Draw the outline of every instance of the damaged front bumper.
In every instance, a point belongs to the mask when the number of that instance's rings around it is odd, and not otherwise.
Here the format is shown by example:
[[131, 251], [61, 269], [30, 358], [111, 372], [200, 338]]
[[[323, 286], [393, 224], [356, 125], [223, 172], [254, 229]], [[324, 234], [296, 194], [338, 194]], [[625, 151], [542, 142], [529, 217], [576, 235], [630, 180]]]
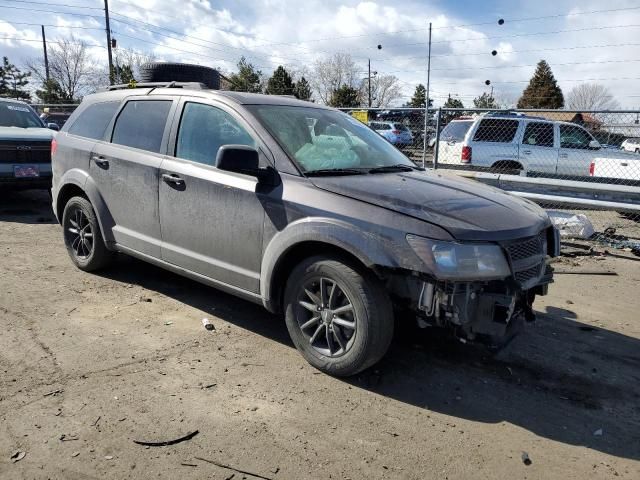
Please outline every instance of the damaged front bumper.
[[535, 321], [533, 303], [537, 295], [546, 295], [549, 284], [553, 282], [553, 271], [548, 260], [559, 253], [559, 237], [552, 227], [534, 237], [506, 242], [500, 244], [508, 261], [511, 275], [503, 280], [469, 281], [442, 280], [415, 271], [403, 280], [403, 288], [398, 283], [391, 289], [396, 291], [408, 289], [410, 293], [408, 300], [417, 317], [418, 325], [422, 327], [434, 326], [452, 329], [457, 338], [463, 341], [477, 341], [494, 348], [502, 346], [512, 339], [526, 322]]

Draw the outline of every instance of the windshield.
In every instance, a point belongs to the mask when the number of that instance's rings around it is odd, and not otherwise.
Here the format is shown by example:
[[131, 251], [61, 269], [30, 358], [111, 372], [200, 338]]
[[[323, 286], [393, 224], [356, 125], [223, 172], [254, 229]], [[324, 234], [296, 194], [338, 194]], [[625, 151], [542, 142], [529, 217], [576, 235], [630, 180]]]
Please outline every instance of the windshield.
[[452, 121], [445, 127], [441, 133], [440, 138], [447, 141], [462, 141], [471, 126], [472, 121]]
[[321, 170], [358, 169], [368, 170], [374, 168], [403, 165], [415, 169], [415, 165], [372, 129], [347, 114], [326, 109], [288, 106], [257, 105], [249, 107], [252, 111], [278, 141], [303, 172], [308, 173]]
[[5, 127], [36, 128], [43, 128], [42, 122], [32, 109], [26, 105], [18, 103], [0, 102], [0, 126]]

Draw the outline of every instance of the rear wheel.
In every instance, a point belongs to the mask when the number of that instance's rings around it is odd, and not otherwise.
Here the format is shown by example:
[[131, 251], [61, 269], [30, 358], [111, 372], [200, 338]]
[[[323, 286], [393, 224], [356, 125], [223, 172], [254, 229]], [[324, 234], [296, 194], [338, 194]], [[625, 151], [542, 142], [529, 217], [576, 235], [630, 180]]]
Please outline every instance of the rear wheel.
[[510, 174], [520, 174], [523, 168], [521, 164], [517, 162], [513, 161], [500, 161], [493, 164], [491, 168], [491, 172], [495, 173]]
[[65, 245], [73, 263], [80, 269], [84, 271], [94, 271], [107, 265], [114, 255], [106, 248], [95, 213], [90, 202], [85, 198], [76, 196], [71, 198], [65, 206], [62, 221]]
[[392, 306], [387, 294], [380, 282], [371, 273], [344, 260], [320, 256], [308, 259], [295, 268], [288, 281], [285, 293], [286, 319], [287, 328], [295, 346], [310, 364], [328, 374], [338, 376], [354, 375], [379, 361], [386, 352], [392, 339], [394, 326]]

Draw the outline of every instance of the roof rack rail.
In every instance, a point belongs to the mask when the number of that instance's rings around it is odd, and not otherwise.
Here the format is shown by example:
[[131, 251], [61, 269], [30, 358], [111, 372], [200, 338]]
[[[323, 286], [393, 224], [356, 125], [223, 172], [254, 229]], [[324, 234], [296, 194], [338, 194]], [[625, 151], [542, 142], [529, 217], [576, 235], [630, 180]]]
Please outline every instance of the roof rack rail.
[[204, 90], [208, 89], [205, 84], [197, 82], [181, 82], [174, 81], [170, 82], [142, 82], [140, 83], [134, 82], [127, 84], [112, 85], [104, 87], [101, 91], [111, 91], [128, 89], [147, 88], [179, 88], [195, 90]]

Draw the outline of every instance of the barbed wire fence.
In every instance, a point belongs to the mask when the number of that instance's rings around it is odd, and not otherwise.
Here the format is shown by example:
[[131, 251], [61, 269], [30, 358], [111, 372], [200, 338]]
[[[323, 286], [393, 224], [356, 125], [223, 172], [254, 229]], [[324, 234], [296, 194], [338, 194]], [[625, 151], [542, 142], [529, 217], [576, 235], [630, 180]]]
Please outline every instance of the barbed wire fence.
[[342, 109], [365, 123], [397, 147], [416, 164], [449, 175], [459, 176], [500, 188], [537, 203], [547, 210], [560, 230], [565, 244], [587, 249], [589, 242], [602, 247], [640, 254], [640, 111], [633, 110], [601, 111], [460, 109], [430, 109], [426, 114], [424, 109], [396, 108], [392, 109]]

